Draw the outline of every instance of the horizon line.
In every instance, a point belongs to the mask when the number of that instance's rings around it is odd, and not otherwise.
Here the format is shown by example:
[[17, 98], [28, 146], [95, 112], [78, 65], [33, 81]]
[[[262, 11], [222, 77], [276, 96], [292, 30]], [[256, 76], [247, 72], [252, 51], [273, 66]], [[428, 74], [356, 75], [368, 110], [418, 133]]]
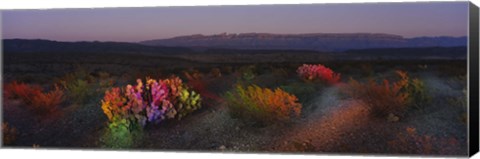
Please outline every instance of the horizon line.
[[238, 33], [218, 32], [220, 33], [208, 34], [199, 33], [195, 34], [189, 34], [163, 38], [150, 39], [137, 41], [126, 41], [104, 40], [63, 40], [43, 38], [18, 38], [20, 37], [8, 38], [3, 37], [0, 39], [5, 40], [42, 40], [60, 42], [108, 42], [131, 43], [139, 43], [147, 41], [158, 40], [164, 40], [177, 38], [181, 37], [198, 36], [203, 36], [207, 37], [209, 36], [224, 35], [228, 36], [229, 35], [234, 35], [236, 36], [244, 34], [256, 34], [279, 35], [283, 36], [294, 35], [310, 35], [333, 34], [363, 34], [380, 35], [384, 35], [397, 36], [401, 38], [407, 39], [420, 38], [433, 38], [444, 37], [461, 38], [470, 36], [468, 35], [461, 35], [457, 36], [447, 35], [439, 35], [429, 36], [423, 35], [408, 37], [406, 37], [402, 35], [387, 33], [362, 32], [333, 32], [329, 33], [323, 32], [301, 33], [279, 33], [257, 32], [246, 32]]

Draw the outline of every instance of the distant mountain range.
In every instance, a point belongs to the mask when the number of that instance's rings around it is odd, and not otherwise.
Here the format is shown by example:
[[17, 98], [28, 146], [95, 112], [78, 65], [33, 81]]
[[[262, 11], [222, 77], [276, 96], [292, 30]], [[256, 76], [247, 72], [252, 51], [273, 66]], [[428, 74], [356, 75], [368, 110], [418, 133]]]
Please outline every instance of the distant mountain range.
[[28, 39], [4, 39], [3, 42], [3, 51], [6, 53], [46, 53], [44, 52], [53, 53], [155, 53], [172, 54], [184, 52], [190, 52], [191, 50], [187, 48], [177, 47], [168, 47], [148, 46], [135, 43], [115, 42], [64, 42], [47, 40], [37, 39], [32, 40]]
[[357, 49], [384, 48], [401, 48], [424, 47], [442, 47], [467, 46], [467, 37], [451, 37], [447, 36], [431, 37], [425, 37], [405, 38], [399, 35], [370, 33], [323, 33], [301, 34], [280, 34], [258, 33], [253, 33], [231, 34], [223, 33], [214, 35], [204, 35], [198, 34], [196, 35], [182, 36], [166, 39], [158, 39], [139, 42], [142, 44], [152, 46], [171, 46], [197, 48], [225, 48], [229, 49], [282, 50], [303, 50], [330, 51], [341, 52], [346, 50]]
[[45, 40], [9, 39], [3, 39], [3, 53], [7, 56], [25, 53], [28, 54], [34, 54], [55, 53], [59, 55], [69, 54], [76, 55], [80, 54], [91, 55], [114, 55], [125, 54], [137, 56], [138, 55], [148, 55], [148, 57], [175, 57], [190, 60], [194, 60], [208, 62], [221, 62], [226, 60], [235, 61], [257, 61], [261, 58], [267, 61], [287, 61], [296, 59], [305, 61], [323, 59], [327, 57], [339, 60], [354, 60], [377, 59], [436, 59], [466, 59], [467, 51], [467, 46], [453, 46], [447, 47], [443, 46], [425, 47], [407, 47], [377, 48], [355, 49], [345, 50], [341, 52], [306, 50], [296, 50], [291, 48], [282, 50], [280, 49], [243, 49], [221, 48], [211, 48], [195, 49], [184, 47], [149, 46], [136, 43], [110, 42], [64, 42]]

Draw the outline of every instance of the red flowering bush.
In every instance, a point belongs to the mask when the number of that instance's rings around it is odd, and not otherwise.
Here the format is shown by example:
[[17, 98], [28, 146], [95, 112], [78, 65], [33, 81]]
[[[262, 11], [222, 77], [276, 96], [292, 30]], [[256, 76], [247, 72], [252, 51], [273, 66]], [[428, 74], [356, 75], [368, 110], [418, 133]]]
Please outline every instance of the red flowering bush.
[[[212, 84], [212, 79], [204, 76], [198, 71], [194, 71], [191, 73], [185, 71], [184, 74], [187, 79], [187, 85], [195, 91], [202, 95], [206, 102], [204, 103], [206, 104], [210, 103], [212, 101], [219, 100], [219, 98], [215, 93], [210, 90], [211, 82]], [[215, 78], [218, 77], [220, 76], [216, 76]]]
[[17, 81], [13, 81], [13, 82], [4, 85], [4, 97], [6, 98], [10, 98], [19, 99], [26, 103], [30, 103], [33, 99], [34, 96], [36, 96], [41, 93], [42, 90], [40, 86], [36, 85], [28, 85], [24, 83], [18, 83]]
[[37, 114], [46, 115], [51, 115], [59, 113], [59, 106], [64, 100], [64, 91], [57, 86], [54, 86], [56, 87], [52, 90], [48, 92], [42, 93], [40, 93], [33, 97], [33, 99], [31, 102], [31, 107]]
[[64, 91], [57, 86], [54, 87], [54, 89], [48, 92], [43, 92], [41, 87], [37, 85], [30, 85], [14, 81], [14, 82], [5, 85], [5, 97], [10, 98], [16, 98], [21, 99], [28, 107], [26, 108], [32, 110], [34, 113], [42, 115], [51, 115], [59, 112], [59, 106], [64, 100]]
[[329, 84], [335, 84], [339, 82], [340, 80], [340, 74], [336, 73], [329, 68], [328, 68], [323, 65], [319, 64], [315, 65], [305, 64], [299, 67], [298, 66], [297, 72], [300, 77], [305, 80], [310, 81], [315, 81], [317, 80], [325, 82]]

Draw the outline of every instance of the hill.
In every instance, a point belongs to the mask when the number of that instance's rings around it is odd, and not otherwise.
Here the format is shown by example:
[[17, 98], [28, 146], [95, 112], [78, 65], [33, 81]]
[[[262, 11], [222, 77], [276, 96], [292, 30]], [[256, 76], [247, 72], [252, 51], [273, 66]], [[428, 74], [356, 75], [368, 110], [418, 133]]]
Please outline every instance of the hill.
[[274, 50], [306, 50], [329, 51], [342, 51], [354, 49], [385, 48], [398, 48], [421, 47], [441, 47], [466, 46], [467, 42], [467, 37], [450, 37], [446, 36], [434, 37], [425, 37], [405, 38], [399, 35], [370, 33], [323, 33], [301, 34], [280, 34], [258, 33], [253, 33], [231, 34], [224, 33], [213, 35], [201, 35], [201, 34], [177, 37], [166, 39], [158, 39], [139, 42], [142, 44], [152, 46], [172, 46], [198, 48], [218, 48], [241, 49], [252, 49], [257, 50], [261, 49]]

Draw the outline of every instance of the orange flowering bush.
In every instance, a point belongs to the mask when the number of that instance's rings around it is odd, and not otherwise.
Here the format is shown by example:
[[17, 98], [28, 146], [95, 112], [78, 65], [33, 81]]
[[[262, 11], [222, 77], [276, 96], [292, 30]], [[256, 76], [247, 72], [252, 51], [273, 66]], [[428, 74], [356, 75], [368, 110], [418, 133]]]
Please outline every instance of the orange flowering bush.
[[48, 92], [42, 93], [37, 94], [39, 95], [34, 96], [32, 101], [31, 102], [32, 107], [35, 111], [36, 113], [44, 115], [49, 115], [54, 114], [59, 112], [59, 107], [58, 107], [64, 100], [64, 91], [57, 86], [54, 86], [56, 87], [52, 90]]
[[401, 113], [406, 107], [408, 103], [409, 98], [409, 94], [401, 90], [409, 83], [404, 79], [393, 83], [384, 79], [382, 83], [378, 83], [371, 79], [365, 83], [360, 83], [354, 79], [350, 79], [347, 88], [343, 90], [348, 94], [354, 98], [362, 101], [369, 109], [373, 115], [378, 116], [385, 117], [392, 113], [395, 114]]
[[277, 121], [287, 121], [293, 117], [297, 117], [300, 115], [302, 106], [298, 101], [298, 98], [295, 96], [286, 92], [279, 88], [273, 90], [266, 88], [260, 88], [259, 86], [253, 85], [249, 86], [246, 88], [240, 85], [237, 85], [235, 90], [231, 92], [226, 92], [226, 100], [229, 107], [231, 113], [235, 116], [240, 117], [244, 119], [253, 119], [260, 122], [269, 123]]
[[335, 84], [339, 82], [340, 80], [340, 74], [336, 73], [332, 70], [328, 68], [323, 65], [319, 64], [315, 65], [305, 64], [299, 67], [298, 66], [297, 72], [300, 77], [305, 80], [310, 81], [315, 81], [317, 80], [325, 82], [329, 84]]

